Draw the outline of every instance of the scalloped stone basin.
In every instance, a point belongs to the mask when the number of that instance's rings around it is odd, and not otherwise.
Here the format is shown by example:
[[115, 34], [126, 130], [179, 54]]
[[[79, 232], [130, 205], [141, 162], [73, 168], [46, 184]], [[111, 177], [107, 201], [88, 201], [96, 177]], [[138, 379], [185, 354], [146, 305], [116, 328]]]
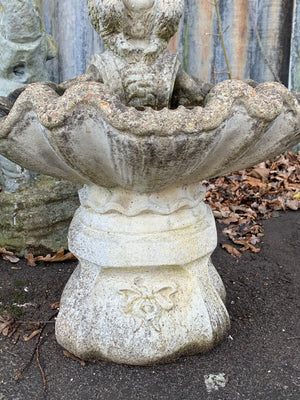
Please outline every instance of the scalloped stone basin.
[[299, 134], [300, 107], [294, 96], [282, 85], [275, 83], [260, 84], [254, 89], [245, 83], [233, 80], [220, 83], [207, 96], [205, 107], [185, 108], [181, 106], [174, 110], [165, 108], [158, 112], [148, 107], [142, 111], [125, 106], [99, 83], [85, 82], [73, 86], [60, 96], [46, 84], [32, 84], [19, 97], [8, 117], [0, 122], [0, 152], [29, 169], [78, 182], [110, 187], [120, 186], [130, 190], [150, 192], [161, 189], [174, 183], [191, 183], [250, 166], [276, 154], [298, 142]]
[[229, 317], [225, 307], [225, 290], [219, 275], [209, 259], [217, 243], [215, 224], [210, 208], [203, 202], [205, 190], [201, 185], [201, 180], [250, 166], [289, 148], [300, 141], [300, 107], [294, 96], [281, 85], [273, 83], [260, 84], [254, 89], [242, 81], [225, 81], [211, 90], [203, 107], [154, 110], [146, 107], [143, 111], [125, 106], [99, 83], [91, 82], [77, 83], [60, 96], [46, 84], [31, 84], [19, 97], [9, 115], [0, 121], [0, 153], [29, 169], [86, 184], [80, 191], [81, 205], [75, 215], [69, 231], [69, 247], [79, 260], [79, 265], [67, 284], [62, 297], [60, 310], [56, 323], [56, 336], [59, 343], [75, 355], [84, 359], [103, 359], [121, 363], [144, 365], [173, 360], [181, 355], [207, 351], [225, 338], [229, 329]]

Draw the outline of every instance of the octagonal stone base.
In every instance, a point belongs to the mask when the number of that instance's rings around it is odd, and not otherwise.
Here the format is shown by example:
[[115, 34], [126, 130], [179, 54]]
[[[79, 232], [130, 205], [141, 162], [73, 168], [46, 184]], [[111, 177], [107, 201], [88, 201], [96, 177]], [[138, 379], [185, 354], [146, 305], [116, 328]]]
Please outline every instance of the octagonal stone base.
[[[229, 328], [229, 318], [224, 304], [225, 292], [221, 279], [210, 261], [210, 256], [216, 245], [216, 234], [214, 218], [208, 206], [203, 203], [204, 190], [194, 194], [197, 200], [169, 214], [161, 214], [164, 193], [155, 197], [159, 204], [154, 212], [145, 211], [129, 216], [116, 210], [116, 200], [109, 211], [104, 213], [99, 213], [100, 188], [84, 188], [80, 196], [82, 205], [75, 215], [69, 234], [69, 249], [79, 258], [80, 263], [65, 287], [56, 324], [56, 336], [59, 343], [69, 351], [82, 359], [91, 360], [99, 359], [128, 364], [146, 365], [173, 360], [183, 354], [192, 354], [208, 351], [225, 337]], [[182, 195], [182, 189], [174, 188], [174, 196], [179, 190]], [[135, 213], [131, 207], [131, 215]]]

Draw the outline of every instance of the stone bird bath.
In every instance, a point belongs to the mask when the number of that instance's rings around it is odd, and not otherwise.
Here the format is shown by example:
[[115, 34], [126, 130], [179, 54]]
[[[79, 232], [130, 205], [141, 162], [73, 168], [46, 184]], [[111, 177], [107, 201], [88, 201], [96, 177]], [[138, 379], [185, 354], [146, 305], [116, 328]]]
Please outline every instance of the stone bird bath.
[[107, 44], [107, 52], [93, 57], [86, 75], [58, 86], [42, 83], [29, 85], [19, 96], [7, 116], [0, 121], [0, 152], [13, 161], [31, 170], [85, 184], [80, 191], [80, 204], [69, 230], [69, 247], [80, 262], [64, 290], [56, 323], [56, 335], [58, 342], [72, 353], [83, 359], [102, 359], [122, 363], [144, 365], [173, 360], [183, 354], [192, 354], [207, 351], [226, 338], [230, 325], [225, 303], [225, 288], [209, 258], [218, 241], [212, 212], [203, 201], [205, 193], [201, 180], [250, 166], [282, 152], [300, 141], [300, 107], [296, 98], [283, 86], [277, 83], [251, 84], [236, 80], [224, 81], [209, 90], [210, 86], [191, 78], [183, 72], [176, 55], [168, 53], [165, 49], [169, 39], [175, 33], [183, 7], [182, 0], [88, 0], [90, 19]]

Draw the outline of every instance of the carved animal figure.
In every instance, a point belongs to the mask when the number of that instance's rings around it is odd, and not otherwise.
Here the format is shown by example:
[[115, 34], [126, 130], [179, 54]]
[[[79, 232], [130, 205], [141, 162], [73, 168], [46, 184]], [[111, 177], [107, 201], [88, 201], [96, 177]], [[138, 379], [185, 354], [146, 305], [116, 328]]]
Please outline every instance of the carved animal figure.
[[109, 48], [114, 52], [123, 55], [137, 49], [147, 54], [157, 54], [162, 52], [167, 46], [169, 40], [173, 36], [177, 29], [178, 24], [183, 11], [184, 0], [87, 0], [88, 9], [90, 20], [95, 29], [101, 36]]

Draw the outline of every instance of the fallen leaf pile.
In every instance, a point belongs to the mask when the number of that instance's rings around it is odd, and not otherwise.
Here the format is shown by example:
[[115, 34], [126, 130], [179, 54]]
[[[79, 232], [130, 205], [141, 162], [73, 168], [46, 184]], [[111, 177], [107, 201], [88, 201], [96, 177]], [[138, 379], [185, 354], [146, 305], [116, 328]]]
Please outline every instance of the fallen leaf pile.
[[27, 265], [32, 266], [36, 266], [36, 261], [55, 262], [59, 262], [73, 260], [77, 260], [75, 256], [70, 252], [65, 253], [64, 249], [60, 249], [57, 253], [52, 256], [49, 253], [45, 256], [35, 256], [31, 253], [28, 254], [24, 257], [27, 261]]
[[206, 201], [210, 206], [216, 219], [221, 223], [225, 225], [223, 232], [238, 247], [223, 243], [222, 247], [231, 254], [237, 257], [241, 257], [241, 252], [248, 250], [256, 253], [260, 251], [259, 245], [263, 234], [262, 220], [270, 218], [273, 213], [280, 210], [296, 210], [300, 209], [300, 152], [296, 154], [289, 152], [289, 153], [281, 155], [272, 160], [261, 163], [251, 168], [236, 172], [204, 182], [207, 186]]

